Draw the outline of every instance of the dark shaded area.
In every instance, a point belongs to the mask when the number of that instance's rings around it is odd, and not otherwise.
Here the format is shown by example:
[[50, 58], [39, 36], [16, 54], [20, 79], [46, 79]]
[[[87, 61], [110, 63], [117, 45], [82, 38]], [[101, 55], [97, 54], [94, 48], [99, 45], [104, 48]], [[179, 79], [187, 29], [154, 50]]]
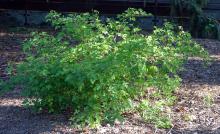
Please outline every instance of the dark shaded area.
[[198, 38], [197, 42], [201, 44], [209, 53], [212, 58], [212, 61], [207, 65], [203, 64], [206, 63], [200, 59], [193, 58], [188, 61], [185, 66], [185, 71], [181, 72], [181, 78], [182, 78], [184, 83], [194, 83], [201, 84], [216, 85], [220, 85], [220, 46], [220, 42], [215, 40], [204, 40], [206, 39], [200, 40]]
[[22, 134], [28, 133], [35, 134], [43, 133], [48, 132], [46, 133], [57, 132], [62, 133], [62, 131], [60, 130], [55, 130], [53, 129], [57, 126], [55, 125], [60, 125], [67, 124], [68, 120], [62, 116], [60, 115], [39, 114], [35, 114], [33, 113], [28, 109], [23, 107], [17, 106], [2, 106], [1, 104], [0, 109], [0, 133], [3, 134], [15, 134], [13, 133]]
[[[103, 13], [118, 13], [122, 12], [128, 8], [129, 7], [137, 8], [141, 8], [148, 12], [157, 13], [159, 15], [168, 15], [170, 12], [170, 7], [168, 3], [155, 3], [158, 1], [149, 1], [139, 0], [131, 1], [133, 0], [128, 1], [118, 0], [71, 0], [49, 0], [48, 2], [45, 0], [30, 0], [32, 1], [26, 0], [15, 0], [11, 1], [7, 0], [1, 0], [0, 3], [0, 8], [4, 9], [31, 10], [40, 10], [44, 11], [53, 10], [69, 12], [84, 12], [94, 10], [94, 9], [99, 11]], [[155, 7], [157, 7], [157, 11], [155, 9]]]
[[1, 31], [0, 32], [0, 78], [5, 79], [7, 79], [7, 70], [6, 72], [9, 63], [15, 63], [20, 61], [24, 59], [24, 54], [21, 53], [21, 49], [22, 49], [20, 44], [21, 40], [22, 40], [27, 36], [23, 35], [16, 35], [12, 33], [13, 34], [9, 34], [5, 31], [3, 30]]
[[[30, 114], [29, 110], [26, 109], [22, 107], [14, 106], [0, 106], [0, 133], [5, 134], [10, 134], [17, 133], [21, 134], [30, 133], [36, 133], [48, 132], [52, 130], [52, 126], [53, 127], [51, 119], [44, 115], [38, 116], [31, 114]], [[49, 123], [50, 121], [51, 123]]]
[[220, 55], [220, 41], [216, 40], [206, 39], [196, 39], [197, 42], [202, 45], [205, 49], [206, 50], [208, 51], [210, 55]]
[[183, 79], [183, 83], [192, 83], [201, 84], [216, 85], [220, 85], [220, 61], [212, 61], [209, 66], [205, 66], [203, 61], [199, 60], [189, 60], [187, 64], [184, 66], [186, 66], [185, 68], [186, 70], [182, 72], [181, 73], [181, 78]]
[[[101, 11], [103, 13], [119, 13], [127, 9], [128, 7], [141, 8], [149, 12], [156, 14], [160, 16], [169, 16], [170, 14], [170, 1], [168, 0], [1, 0], [0, 3], [0, 8], [3, 9], [7, 9], [28, 10], [39, 10], [44, 11], [53, 10], [62, 11], [81, 12], [90, 11], [94, 9], [97, 10]], [[220, 10], [220, 3], [218, 0], [217, 0], [210, 1], [208, 5], [204, 10], [212, 11], [216, 11]]]
[[62, 130], [56, 130], [57, 126], [62, 126], [69, 125], [67, 116], [63, 115], [43, 113], [36, 113], [29, 109], [21, 105], [22, 101], [23, 101], [23, 97], [20, 96], [20, 89], [16, 89], [0, 97], [0, 134], [27, 134], [32, 133], [30, 134], [49, 133], [63, 133]]

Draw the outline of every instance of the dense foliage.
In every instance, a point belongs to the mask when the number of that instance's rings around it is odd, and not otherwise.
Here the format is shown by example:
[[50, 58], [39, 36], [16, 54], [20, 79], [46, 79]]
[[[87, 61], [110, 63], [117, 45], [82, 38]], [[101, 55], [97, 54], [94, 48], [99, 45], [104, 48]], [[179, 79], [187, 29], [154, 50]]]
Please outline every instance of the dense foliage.
[[220, 25], [218, 21], [211, 17], [204, 14], [203, 9], [206, 5], [207, 6], [209, 0], [171, 0], [171, 15], [174, 16], [178, 15], [182, 16], [187, 14], [190, 18], [190, 30], [192, 34], [196, 37], [200, 37], [213, 38], [220, 39]]
[[[122, 113], [137, 106], [137, 102], [138, 98], [143, 97], [147, 92], [149, 87], [155, 88], [158, 93], [166, 98], [172, 97], [172, 92], [177, 88], [180, 83], [180, 79], [178, 73], [189, 56], [198, 56], [204, 58], [208, 57], [207, 52], [198, 44], [192, 40], [190, 34], [182, 30], [181, 27], [175, 27], [171, 24], [167, 23], [161, 28], [156, 28], [153, 33], [148, 35], [142, 34], [141, 30], [134, 23], [137, 16], [147, 16], [148, 14], [141, 10], [129, 9], [125, 12], [117, 16], [117, 18], [110, 18], [103, 20], [100, 19], [98, 12], [77, 14], [73, 14], [65, 16], [55, 12], [51, 12], [46, 18], [55, 28], [56, 33], [50, 34], [45, 32], [37, 33], [33, 33], [33, 37], [24, 44], [24, 51], [27, 57], [25, 61], [17, 66], [17, 74], [11, 78], [10, 82], [0, 85], [6, 87], [5, 85], [19, 85], [23, 87], [23, 93], [27, 98], [24, 102], [25, 106], [30, 106], [38, 110], [42, 110], [54, 113], [68, 110], [72, 115], [71, 119], [75, 123], [95, 127], [103, 122], [109, 122], [122, 118]], [[137, 109], [145, 117], [152, 114], [145, 108], [152, 107], [141, 102]], [[165, 127], [169, 126], [169, 121], [165, 120]], [[152, 108], [158, 112], [155, 116], [159, 115], [158, 108]], [[149, 121], [158, 123], [153, 118]]]

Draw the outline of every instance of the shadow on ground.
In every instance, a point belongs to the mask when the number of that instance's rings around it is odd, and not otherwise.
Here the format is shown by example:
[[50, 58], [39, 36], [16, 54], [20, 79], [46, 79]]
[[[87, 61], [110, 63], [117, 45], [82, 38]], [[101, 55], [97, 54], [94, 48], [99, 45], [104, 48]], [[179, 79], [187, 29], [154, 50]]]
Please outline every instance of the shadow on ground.
[[187, 64], [185, 66], [185, 71], [181, 72], [181, 75], [180, 75], [183, 80], [183, 83], [195, 84], [199, 84], [216, 85], [220, 85], [220, 58], [219, 61], [217, 60], [212, 61], [209, 65], [205, 66], [203, 61], [201, 60], [189, 60]]
[[203, 61], [199, 59], [191, 59], [186, 63], [185, 67], [185, 71], [181, 72], [180, 75], [183, 80], [183, 83], [196, 84], [218, 85], [220, 85], [220, 41], [215, 40], [197, 39], [196, 41], [202, 45], [209, 53], [212, 58], [212, 60], [209, 65], [205, 66], [204, 65], [204, 61]]
[[32, 133], [30, 134], [49, 133], [55, 132], [58, 133], [63, 133], [63, 130], [59, 130], [59, 126], [63, 126], [68, 125], [68, 120], [66, 116], [64, 115], [56, 115], [44, 113], [40, 114], [37, 114], [30, 110], [31, 109], [25, 108], [22, 104], [23, 98], [18, 94], [19, 90], [15, 90], [5, 95], [0, 97], [0, 134], [27, 134]]

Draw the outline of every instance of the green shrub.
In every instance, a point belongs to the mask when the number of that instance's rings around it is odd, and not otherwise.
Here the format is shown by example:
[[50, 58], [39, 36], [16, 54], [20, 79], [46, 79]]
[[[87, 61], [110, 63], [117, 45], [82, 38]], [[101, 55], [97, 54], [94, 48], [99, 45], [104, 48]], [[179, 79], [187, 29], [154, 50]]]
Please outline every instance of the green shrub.
[[33, 33], [33, 37], [24, 44], [24, 51], [27, 56], [26, 60], [17, 66], [17, 74], [11, 78], [10, 85], [21, 85], [23, 88], [23, 93], [27, 98], [24, 103], [28, 106], [32, 106], [38, 110], [46, 110], [53, 113], [67, 110], [72, 112], [71, 120], [77, 124], [95, 127], [103, 122], [110, 122], [116, 119], [122, 119], [121, 114], [133, 107], [133, 100], [143, 95], [149, 87], [154, 87], [163, 95], [171, 95], [174, 90], [178, 87], [180, 80], [177, 74], [181, 69], [188, 57], [196, 55], [205, 58], [209, 57], [207, 52], [198, 44], [192, 40], [190, 34], [185, 32], [167, 22], [163, 28], [156, 28], [151, 35], [147, 35], [141, 34], [141, 30], [134, 23], [137, 16], [147, 16], [148, 14], [141, 10], [130, 9], [115, 19], [109, 18], [105, 20], [100, 20], [98, 12], [91, 13], [75, 14], [64, 16], [55, 12], [51, 12], [46, 19], [55, 27], [55, 33], [51, 35], [45, 32], [39, 33]]
[[166, 112], [165, 110], [164, 112], [164, 106], [168, 105], [167, 104], [167, 103], [162, 101], [158, 101], [153, 104], [151, 104], [148, 100], [144, 100], [138, 105], [137, 109], [143, 119], [148, 122], [152, 123], [158, 128], [171, 128], [172, 126], [171, 118], [170, 118]]

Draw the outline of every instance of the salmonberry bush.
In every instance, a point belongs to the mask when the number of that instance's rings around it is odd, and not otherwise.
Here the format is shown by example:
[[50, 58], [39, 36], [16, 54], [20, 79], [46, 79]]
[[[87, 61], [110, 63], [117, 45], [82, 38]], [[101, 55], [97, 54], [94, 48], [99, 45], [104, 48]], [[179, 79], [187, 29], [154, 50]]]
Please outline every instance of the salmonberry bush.
[[[177, 74], [183, 69], [183, 65], [190, 56], [197, 56], [203, 58], [208, 58], [208, 54], [200, 45], [193, 41], [189, 33], [183, 31], [181, 27], [177, 27], [169, 23], [165, 23], [162, 28], [157, 28], [150, 34], [143, 34], [142, 30], [136, 24], [136, 19], [141, 16], [150, 16], [142, 10], [134, 9], [128, 9], [128, 10], [114, 18], [99, 19], [101, 18], [98, 12], [64, 15], [52, 11], [47, 17], [47, 21], [54, 27], [54, 33], [40, 32], [36, 32], [32, 34], [33, 37], [24, 43], [23, 48], [26, 58], [23, 62], [16, 66], [16, 75], [11, 77], [7, 84], [0, 84], [3, 88], [9, 85], [19, 85], [23, 88], [22, 92], [26, 99], [23, 103], [40, 111], [47, 111], [53, 113], [62, 112], [68, 110], [71, 114], [71, 120], [75, 123], [83, 126], [87, 125], [94, 128], [104, 122], [111, 122], [117, 119], [122, 119], [122, 113], [134, 108], [137, 99], [146, 94], [148, 89], [153, 87], [163, 96], [171, 96], [174, 90], [178, 88], [181, 80]], [[140, 109], [149, 107], [142, 104]]]

